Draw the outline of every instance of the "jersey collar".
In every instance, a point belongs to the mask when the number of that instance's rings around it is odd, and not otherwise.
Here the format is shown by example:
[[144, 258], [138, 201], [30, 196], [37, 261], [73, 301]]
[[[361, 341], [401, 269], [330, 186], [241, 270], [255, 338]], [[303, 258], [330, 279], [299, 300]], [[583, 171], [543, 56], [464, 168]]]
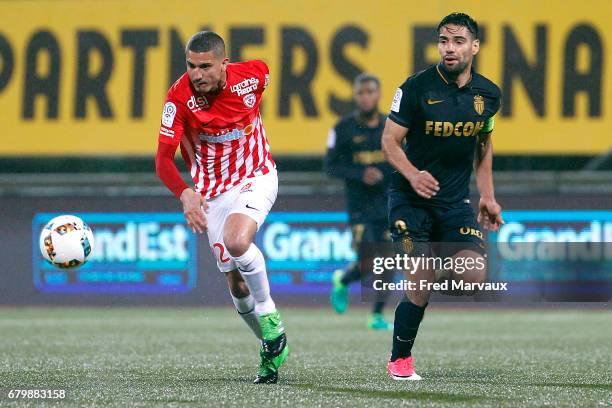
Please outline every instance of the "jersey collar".
[[435, 67], [436, 71], [441, 79], [446, 85], [450, 85], [451, 83], [445, 76], [440, 68], [440, 64], [442, 63], [438, 63]]

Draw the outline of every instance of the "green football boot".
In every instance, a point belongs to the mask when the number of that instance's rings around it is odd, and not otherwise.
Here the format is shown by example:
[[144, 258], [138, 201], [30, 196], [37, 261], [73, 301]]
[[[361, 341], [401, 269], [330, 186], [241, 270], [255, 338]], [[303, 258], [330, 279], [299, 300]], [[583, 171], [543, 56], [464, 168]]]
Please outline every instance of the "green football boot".
[[277, 311], [276, 311], [258, 316], [262, 334], [262, 347], [265, 354], [269, 357], [275, 357], [281, 354], [282, 350], [286, 345], [286, 336], [284, 332], [285, 330], [280, 315], [281, 314]]
[[367, 324], [367, 328], [374, 330], [392, 330], [394, 326], [386, 321], [381, 313], [373, 313], [369, 318]]
[[342, 278], [344, 274], [344, 270], [339, 269], [334, 272], [332, 279], [332, 290], [330, 298], [330, 302], [333, 308], [337, 313], [341, 314], [345, 313], [348, 307], [349, 303], [349, 293], [348, 286], [342, 283]]
[[282, 322], [278, 311], [259, 316], [260, 325], [262, 333], [262, 343], [260, 351], [260, 364], [259, 371], [254, 383], [258, 384], [265, 383], [276, 383], [278, 379], [278, 369], [284, 362], [289, 352], [286, 336]]
[[269, 358], [266, 354], [262, 345], [260, 349], [260, 362], [258, 375], [254, 381], [254, 384], [275, 384], [278, 380], [278, 370], [285, 360], [289, 353], [289, 346], [286, 345], [278, 356]]

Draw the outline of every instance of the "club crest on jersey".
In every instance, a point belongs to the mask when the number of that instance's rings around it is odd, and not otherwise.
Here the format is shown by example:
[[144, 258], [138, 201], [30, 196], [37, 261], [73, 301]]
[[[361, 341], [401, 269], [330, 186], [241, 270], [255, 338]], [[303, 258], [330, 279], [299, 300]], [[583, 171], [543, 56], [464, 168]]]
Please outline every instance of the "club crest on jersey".
[[209, 103], [206, 97], [202, 96], [201, 95], [196, 97], [193, 94], [187, 102], [187, 106], [192, 112], [196, 112], [200, 110], [205, 109], [210, 107]]
[[408, 236], [408, 228], [406, 223], [403, 219], [399, 219], [394, 222], [395, 232], [398, 236], [401, 236], [401, 247], [405, 252], [409, 254], [413, 251], [414, 247], [412, 239]]
[[404, 236], [402, 239], [402, 247], [404, 251], [408, 254], [410, 254], [412, 253], [414, 249], [414, 245], [412, 239], [408, 236]]
[[476, 112], [481, 116], [484, 111], [484, 99], [483, 97], [479, 95], [475, 95], [474, 98], [474, 108]]
[[255, 94], [251, 93], [246, 95], [243, 98], [244, 105], [249, 108], [250, 108], [254, 107], [256, 102], [256, 98]]

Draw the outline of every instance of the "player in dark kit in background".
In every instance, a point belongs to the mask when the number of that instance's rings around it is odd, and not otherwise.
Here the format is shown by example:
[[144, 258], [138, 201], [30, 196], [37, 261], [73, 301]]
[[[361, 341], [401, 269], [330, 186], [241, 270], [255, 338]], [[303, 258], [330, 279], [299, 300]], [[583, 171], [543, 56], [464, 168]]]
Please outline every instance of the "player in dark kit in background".
[[[478, 224], [481, 220], [484, 229], [497, 230], [502, 223], [500, 204], [495, 201], [492, 174], [492, 154], [491, 135], [494, 125], [493, 118], [500, 106], [501, 92], [495, 84], [472, 69], [472, 60], [479, 50], [478, 24], [464, 13], [453, 13], [443, 19], [438, 26], [438, 48], [441, 58], [440, 63], [408, 78], [396, 92], [382, 138], [384, 152], [391, 165], [397, 170], [392, 177], [389, 199], [389, 221], [394, 242], [400, 242], [407, 252], [421, 242], [460, 243], [459, 249], [442, 246], [436, 256], [477, 260], [483, 253], [482, 233]], [[415, 373], [411, 351], [429, 296], [429, 290], [407, 290], [405, 299], [397, 305], [395, 315], [392, 352], [387, 367], [388, 374], [395, 380], [419, 380], [421, 376]], [[475, 267], [460, 273], [452, 272], [451, 279], [470, 283], [483, 282], [486, 278], [486, 269]], [[478, 220], [469, 203], [469, 183], [473, 167], [480, 196]], [[417, 282], [435, 282], [435, 270], [422, 268], [406, 275], [406, 279]]]
[[[359, 258], [344, 270], [336, 270], [333, 276], [333, 287], [331, 297], [331, 305], [337, 313], [344, 313], [348, 306], [349, 297], [348, 288], [349, 284], [360, 280], [362, 276], [360, 262], [363, 245], [369, 242], [382, 242], [391, 240], [387, 226], [386, 193], [389, 179], [392, 169], [385, 160], [381, 147], [381, 138], [386, 118], [378, 109], [380, 97], [380, 80], [376, 77], [366, 73], [358, 75], [354, 82], [354, 99], [358, 109], [344, 118], [329, 132], [326, 166], [328, 175], [344, 179], [349, 218], [353, 239], [353, 247]], [[367, 324], [370, 329], [389, 330], [393, 327], [385, 321], [382, 313], [385, 303], [385, 294], [380, 293], [373, 306], [373, 311]]]

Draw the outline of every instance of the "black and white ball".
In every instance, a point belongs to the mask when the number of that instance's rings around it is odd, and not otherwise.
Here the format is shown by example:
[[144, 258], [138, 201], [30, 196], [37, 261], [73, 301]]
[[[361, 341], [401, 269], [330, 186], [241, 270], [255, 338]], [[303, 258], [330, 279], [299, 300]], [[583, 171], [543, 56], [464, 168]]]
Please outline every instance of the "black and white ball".
[[75, 268], [80, 266], [85, 263], [93, 251], [94, 239], [92, 231], [89, 226], [78, 217], [71, 215], [62, 215], [54, 218], [46, 224], [41, 232], [39, 242], [41, 252], [43, 257], [55, 267], [65, 269]]

